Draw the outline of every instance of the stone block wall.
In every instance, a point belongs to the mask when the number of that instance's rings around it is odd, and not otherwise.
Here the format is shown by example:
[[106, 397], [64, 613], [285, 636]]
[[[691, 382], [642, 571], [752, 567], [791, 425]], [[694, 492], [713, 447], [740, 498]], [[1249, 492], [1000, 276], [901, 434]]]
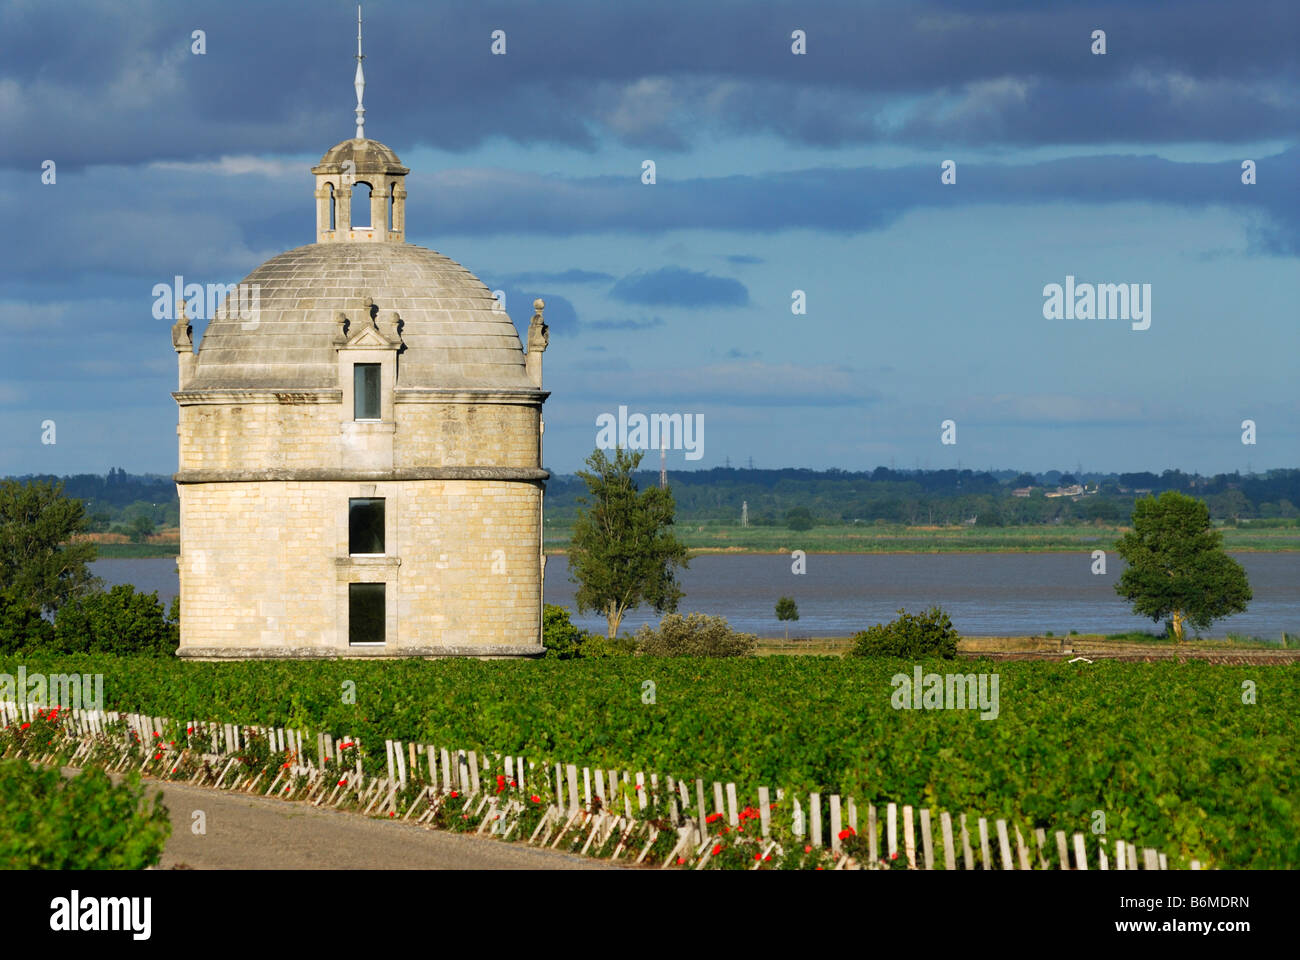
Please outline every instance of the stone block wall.
[[[541, 549], [539, 524], [542, 490], [538, 483], [502, 480], [405, 480], [369, 483], [337, 481], [250, 481], [179, 484], [181, 507], [181, 656], [509, 655], [540, 652]], [[387, 634], [384, 648], [348, 647], [348, 586], [352, 581], [386, 583]], [[348, 554], [348, 500], [357, 496], [385, 499], [385, 556], [353, 557]]]

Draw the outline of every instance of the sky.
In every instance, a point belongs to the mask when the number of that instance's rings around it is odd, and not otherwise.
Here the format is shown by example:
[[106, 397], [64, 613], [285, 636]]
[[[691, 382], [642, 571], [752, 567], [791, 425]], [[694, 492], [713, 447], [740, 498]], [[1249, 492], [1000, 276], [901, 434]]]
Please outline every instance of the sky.
[[[534, 297], [545, 298], [552, 339], [545, 355], [545, 466], [571, 474], [594, 449], [601, 414], [662, 413], [704, 418], [699, 459], [669, 449], [669, 470], [722, 466], [797, 467], [1229, 472], [1300, 466], [1300, 306], [1300, 6], [1292, 0], [1052, 3], [982, 0], [915, 2], [438, 2], [365, 3], [366, 134], [392, 147], [408, 168], [407, 239], [456, 259], [504, 296], [515, 325], [526, 331]], [[201, 283], [235, 283], [276, 253], [314, 241], [313, 163], [354, 132], [355, 4], [340, 2], [13, 2], [0, 4], [0, 475], [175, 471], [176, 365], [168, 321], [153, 318], [153, 286], [178, 274]], [[1048, 289], [1071, 284], [1137, 284], [1147, 319], [1047, 316]], [[1255, 444], [1242, 443], [1244, 421], [1253, 420]]]

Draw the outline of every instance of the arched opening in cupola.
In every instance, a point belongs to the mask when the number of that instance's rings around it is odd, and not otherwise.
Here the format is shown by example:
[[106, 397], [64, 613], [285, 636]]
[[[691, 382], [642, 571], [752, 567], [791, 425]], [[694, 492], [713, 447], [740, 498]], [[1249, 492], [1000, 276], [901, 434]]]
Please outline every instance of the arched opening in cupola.
[[363, 181], [358, 181], [353, 188], [352, 209], [352, 228], [365, 229], [371, 227], [371, 199], [372, 185]]

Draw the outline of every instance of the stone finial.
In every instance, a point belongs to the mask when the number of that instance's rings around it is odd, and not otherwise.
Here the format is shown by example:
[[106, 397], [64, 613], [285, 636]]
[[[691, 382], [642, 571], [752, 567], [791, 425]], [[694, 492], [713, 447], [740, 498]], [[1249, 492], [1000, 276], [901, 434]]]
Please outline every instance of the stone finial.
[[549, 326], [544, 322], [543, 313], [545, 305], [543, 299], [536, 299], [533, 304], [535, 313], [531, 318], [528, 337], [528, 350], [530, 354], [535, 350], [542, 352], [547, 348], [549, 341]]
[[368, 319], [377, 327], [375, 320], [378, 314], [378, 309], [371, 297], [366, 297], [363, 301], [362, 309], [364, 316]]
[[192, 325], [185, 313], [185, 299], [177, 299], [177, 319], [173, 325], [172, 330], [173, 345], [177, 353], [192, 352], [193, 348], [192, 331]]
[[394, 311], [388, 311], [384, 319], [382, 326], [377, 322], [376, 327], [386, 338], [395, 343], [400, 342], [401, 338], [401, 330], [404, 323], [398, 312]]
[[549, 329], [543, 318], [544, 301], [537, 298], [534, 302], [534, 314], [531, 319], [527, 339], [527, 351], [525, 361], [526, 371], [534, 385], [540, 388], [542, 380], [542, 355], [549, 343]]
[[338, 328], [335, 340], [336, 343], [346, 341], [349, 330], [350, 321], [343, 311], [334, 311], [334, 322]]
[[196, 360], [196, 356], [193, 349], [192, 325], [185, 313], [185, 303], [183, 299], [177, 299], [177, 318], [172, 328], [172, 339], [178, 362], [178, 389], [184, 390], [193, 376]]

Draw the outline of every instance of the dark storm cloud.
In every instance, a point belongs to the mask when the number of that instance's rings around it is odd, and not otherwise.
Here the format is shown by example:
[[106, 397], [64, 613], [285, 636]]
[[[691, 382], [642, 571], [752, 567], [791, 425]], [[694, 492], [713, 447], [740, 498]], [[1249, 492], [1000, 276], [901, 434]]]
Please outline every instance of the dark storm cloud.
[[[651, 235], [673, 230], [704, 229], [767, 233], [805, 228], [850, 234], [884, 229], [911, 209], [993, 205], [1154, 203], [1192, 210], [1217, 205], [1249, 216], [1251, 253], [1300, 255], [1300, 147], [1258, 158], [1258, 184], [1244, 187], [1238, 162], [1180, 163], [1149, 156], [1091, 156], [1015, 165], [958, 162], [958, 185], [941, 186], [939, 164], [896, 168], [834, 168], [641, 184], [637, 177], [549, 178], [490, 169], [408, 176], [410, 240], [444, 248], [454, 235]], [[149, 303], [151, 286], [181, 272], [200, 282], [235, 282], [276, 252], [313, 241], [310, 178], [300, 172], [249, 178], [151, 168], [148, 178], [126, 168], [97, 168], [44, 188], [36, 176], [0, 183], [0, 222], [43, 225], [41, 230], [0, 232], [0, 253], [15, 278], [11, 296], [62, 299], [62, 285], [92, 277], [96, 294], [134, 295]], [[745, 303], [745, 287], [736, 280], [672, 268], [617, 283], [617, 296], [636, 303]], [[534, 297], [548, 300], [547, 320], [561, 336], [577, 325], [555, 293], [574, 270], [527, 280], [510, 275], [490, 280], [491, 288], [507, 288], [510, 312], [526, 324]]]
[[546, 303], [543, 314], [551, 336], [564, 337], [575, 335], [581, 325], [574, 304], [566, 298], [535, 287], [521, 288], [509, 283], [498, 286], [485, 279], [490, 289], [504, 291], [507, 313], [514, 323], [523, 343], [527, 343], [527, 333], [533, 312], [533, 301], [540, 298]]
[[747, 288], [738, 281], [680, 267], [665, 267], [652, 271], [638, 271], [619, 280], [611, 290], [610, 297], [621, 302], [634, 304], [694, 308], [720, 306], [727, 307], [748, 305], [749, 301]]
[[[1242, 8], [1212, 0], [1094, 3], [1079, 9], [1054, 4], [921, 2], [727, 3], [662, 2], [650, 14], [642, 5], [581, 2], [528, 5], [461, 0], [437, 4], [368, 3], [367, 134], [402, 149], [424, 144], [461, 151], [496, 138], [591, 149], [604, 139], [644, 148], [684, 149], [716, 133], [770, 133], [809, 146], [866, 143], [954, 144], [1214, 141], [1295, 136], [1300, 13], [1292, 0], [1263, 0]], [[0, 166], [33, 167], [49, 157], [66, 166], [317, 150], [352, 134], [352, 5], [287, 2], [178, 4], [140, 1], [111, 4], [9, 4], [0, 14], [0, 123], [9, 133], [0, 147]], [[1107, 30], [1108, 55], [1089, 54], [1089, 33], [1098, 26]], [[792, 56], [789, 35], [795, 26], [808, 32], [808, 55]], [[491, 56], [490, 34], [506, 30], [507, 55]], [[206, 54], [190, 53], [193, 29], [206, 30]]]

